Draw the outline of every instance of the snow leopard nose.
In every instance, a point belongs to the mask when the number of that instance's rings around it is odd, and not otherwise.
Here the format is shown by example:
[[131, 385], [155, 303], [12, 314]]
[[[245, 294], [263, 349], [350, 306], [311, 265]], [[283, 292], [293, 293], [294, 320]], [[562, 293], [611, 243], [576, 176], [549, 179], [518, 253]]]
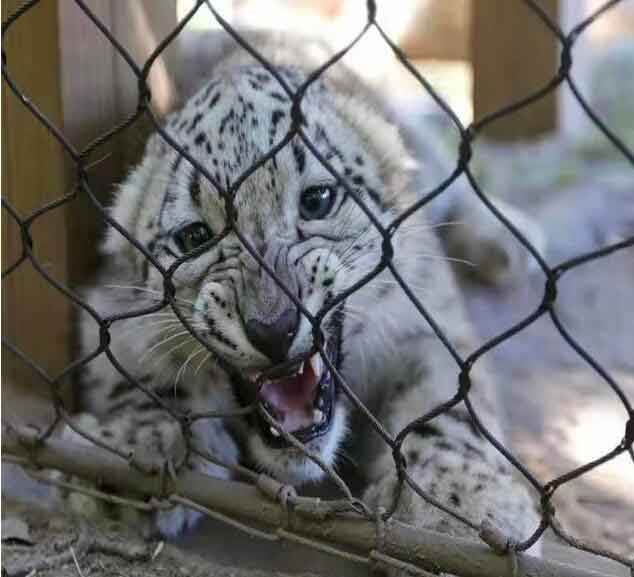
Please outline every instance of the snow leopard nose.
[[253, 345], [268, 357], [275, 363], [281, 363], [287, 359], [287, 355], [297, 331], [299, 318], [297, 308], [293, 307], [285, 310], [273, 321], [269, 323], [254, 319], [247, 320], [245, 324], [247, 336]]

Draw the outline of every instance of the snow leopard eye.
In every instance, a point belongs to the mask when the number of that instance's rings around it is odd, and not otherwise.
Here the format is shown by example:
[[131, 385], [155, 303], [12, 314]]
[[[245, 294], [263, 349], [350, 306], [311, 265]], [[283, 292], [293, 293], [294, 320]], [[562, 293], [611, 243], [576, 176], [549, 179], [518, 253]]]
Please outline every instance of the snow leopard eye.
[[333, 187], [328, 185], [319, 185], [310, 187], [304, 190], [301, 195], [299, 211], [301, 217], [305, 220], [312, 220], [323, 219], [331, 210], [335, 200], [336, 195]]
[[203, 222], [195, 222], [187, 225], [183, 227], [174, 234], [174, 239], [180, 250], [184, 253], [188, 253], [194, 250], [210, 240], [212, 238], [213, 234], [209, 227]]

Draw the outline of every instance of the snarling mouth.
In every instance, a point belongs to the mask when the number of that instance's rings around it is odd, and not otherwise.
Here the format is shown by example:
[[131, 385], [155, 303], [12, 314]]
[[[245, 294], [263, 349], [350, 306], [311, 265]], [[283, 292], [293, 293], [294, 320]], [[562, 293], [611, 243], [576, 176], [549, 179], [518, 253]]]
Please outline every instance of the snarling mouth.
[[[239, 375], [233, 374], [231, 379], [238, 402], [244, 407], [251, 406], [257, 410], [248, 412], [247, 420], [251, 427], [258, 429], [262, 440], [271, 448], [289, 448], [291, 444], [286, 437], [290, 435], [302, 443], [306, 443], [327, 433], [332, 425], [337, 399], [338, 388], [329, 365], [339, 370], [343, 360], [342, 347], [343, 303], [334, 312], [330, 319], [328, 329], [329, 334], [322, 349], [325, 358], [320, 352], [313, 352], [310, 357], [306, 356], [270, 368], [259, 374]], [[271, 426], [271, 420], [275, 422], [276, 426]], [[329, 364], [323, 359], [328, 358]]]
[[[288, 374], [265, 380], [260, 388], [258, 397], [262, 409], [275, 420], [283, 431], [291, 434], [298, 440], [305, 443], [327, 432], [332, 421], [335, 392], [333, 375], [317, 352], [307, 360], [297, 365]], [[258, 411], [257, 420], [263, 439], [271, 446], [284, 447], [290, 444]]]

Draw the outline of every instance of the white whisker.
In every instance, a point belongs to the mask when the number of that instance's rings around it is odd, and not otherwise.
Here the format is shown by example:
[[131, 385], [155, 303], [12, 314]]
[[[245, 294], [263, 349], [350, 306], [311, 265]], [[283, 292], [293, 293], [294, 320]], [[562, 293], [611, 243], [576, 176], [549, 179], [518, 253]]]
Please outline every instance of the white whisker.
[[135, 323], [137, 324], [129, 323], [133, 326], [129, 326], [121, 330], [119, 334], [119, 338], [129, 335], [133, 331], [144, 331], [161, 326], [161, 332], [169, 330], [173, 327], [184, 327], [183, 323], [178, 319], [163, 319], [161, 320], [155, 320], [145, 323]]
[[178, 370], [175, 377], [174, 384], [174, 389], [175, 391], [180, 378], [184, 375], [188, 365], [196, 356], [202, 352], [206, 351], [205, 347], [199, 344], [199, 347], [192, 352], [186, 359]]
[[192, 337], [186, 338], [185, 337], [183, 341], [168, 349], [165, 353], [160, 356], [154, 361], [153, 366], [155, 367], [160, 364], [161, 361], [177, 350], [188, 344], [189, 344], [196, 340]]
[[198, 375], [197, 374], [205, 363], [212, 355], [213, 354], [209, 351], [208, 350], [207, 355], [203, 356], [202, 360], [197, 367], [194, 372], [194, 376]]
[[185, 335], [189, 335], [191, 337], [189, 330], [184, 330], [172, 335], [171, 335], [155, 344], [144, 352], [143, 356], [141, 357], [140, 362], [143, 362], [146, 356], [151, 354], [154, 350], [166, 343], [172, 341], [174, 338]]
[[476, 267], [478, 266], [474, 263], [465, 259], [458, 258], [442, 255], [438, 255], [426, 253], [418, 253], [413, 255], [415, 259], [435, 259], [458, 263], [467, 265], [472, 267]]
[[[109, 285], [104, 285], [105, 288], [114, 289], [129, 290], [140, 291], [151, 295], [155, 295], [160, 298], [154, 299], [160, 301], [164, 300], [166, 296], [164, 292], [154, 290], [149, 288], [136, 285], [119, 285], [111, 284]], [[195, 306], [195, 303], [186, 299], [179, 297], [174, 296], [174, 300], [181, 303], [189, 305], [193, 307]]]

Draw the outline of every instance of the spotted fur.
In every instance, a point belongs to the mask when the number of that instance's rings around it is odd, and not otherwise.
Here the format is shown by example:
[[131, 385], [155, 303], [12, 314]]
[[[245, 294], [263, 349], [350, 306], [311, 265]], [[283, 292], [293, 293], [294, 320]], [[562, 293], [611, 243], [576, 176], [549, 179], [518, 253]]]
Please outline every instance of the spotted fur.
[[[298, 135], [252, 173], [247, 171], [286, 136], [292, 124], [291, 100], [272, 74], [244, 53], [229, 49], [212, 67], [211, 76], [163, 125], [167, 134], [204, 168], [205, 174], [156, 134], [149, 140], [144, 158], [120, 187], [110, 214], [167, 271], [181, 255], [173, 233], [188, 223], [204, 220], [219, 240], [196, 257], [181, 263], [172, 278], [179, 310], [219, 359], [247, 372], [266, 368], [271, 362], [248, 340], [243, 318], [273, 319], [291, 301], [243, 245], [248, 242], [311, 315], [366, 277], [380, 264], [386, 242], [350, 193], [338, 183], [332, 172], [340, 175], [383, 227], [418, 200], [420, 174], [393, 116], [376, 95], [340, 63], [309, 85], [302, 100], [302, 131], [330, 167], [323, 166]], [[349, 294], [338, 311], [342, 318], [340, 372], [357, 395], [373, 410], [391, 434], [456, 394], [458, 369], [455, 362], [387, 269]], [[235, 386], [214, 358], [189, 334], [169, 307], [145, 316], [131, 315], [150, 308], [163, 300], [164, 274], [115, 229], [109, 230], [104, 246], [107, 264], [96, 284], [87, 291], [89, 303], [100, 315], [131, 314], [111, 325], [111, 350], [123, 367], [170, 406], [193, 412], [234, 410], [240, 406]], [[524, 537], [535, 527], [536, 517], [527, 490], [513, 478], [510, 466], [481, 434], [464, 409], [457, 406], [409, 435], [403, 448], [410, 474], [429, 494], [477, 522], [488, 517], [515, 539]], [[146, 464], [183, 460], [181, 431], [170, 415], [129, 383], [102, 353], [88, 365], [81, 381], [83, 421], [93, 434], [133, 452], [157, 457]], [[463, 355], [477, 347], [455, 281], [433, 227], [434, 216], [426, 206], [404, 222], [392, 235], [393, 267]], [[240, 461], [296, 485], [323, 478], [322, 470], [295, 449], [271, 449], [247, 420], [231, 419], [226, 422], [199, 420], [192, 429], [197, 446], [231, 463]], [[392, 452], [370, 429], [347, 431], [352, 408], [340, 390], [330, 431], [307, 444], [326, 462], [336, 466], [343, 441], [350, 438], [367, 483], [366, 497], [371, 504], [388, 506], [396, 488]], [[303, 84], [314, 61], [305, 45], [271, 42], [257, 47], [277, 64], [280, 76], [293, 91]], [[396, 515], [407, 522], [467, 536], [471, 531], [405, 489]], [[483, 362], [476, 365], [471, 398], [485, 424], [497, 437], [501, 435], [494, 394]], [[303, 189], [324, 183], [336, 189], [336, 199], [327, 219], [308, 221], [299, 218], [298, 200]], [[173, 536], [194, 523], [191, 514], [179, 510], [156, 521], [160, 530]], [[303, 317], [288, 355], [304, 354], [314, 345], [311, 324]], [[83, 352], [94, 351], [99, 341], [98, 326], [85, 314], [81, 326]], [[221, 190], [234, 194], [237, 233], [226, 230], [226, 207]], [[186, 466], [227, 477], [227, 472], [191, 454]], [[326, 338], [338, 327], [333, 311], [322, 322]]]

